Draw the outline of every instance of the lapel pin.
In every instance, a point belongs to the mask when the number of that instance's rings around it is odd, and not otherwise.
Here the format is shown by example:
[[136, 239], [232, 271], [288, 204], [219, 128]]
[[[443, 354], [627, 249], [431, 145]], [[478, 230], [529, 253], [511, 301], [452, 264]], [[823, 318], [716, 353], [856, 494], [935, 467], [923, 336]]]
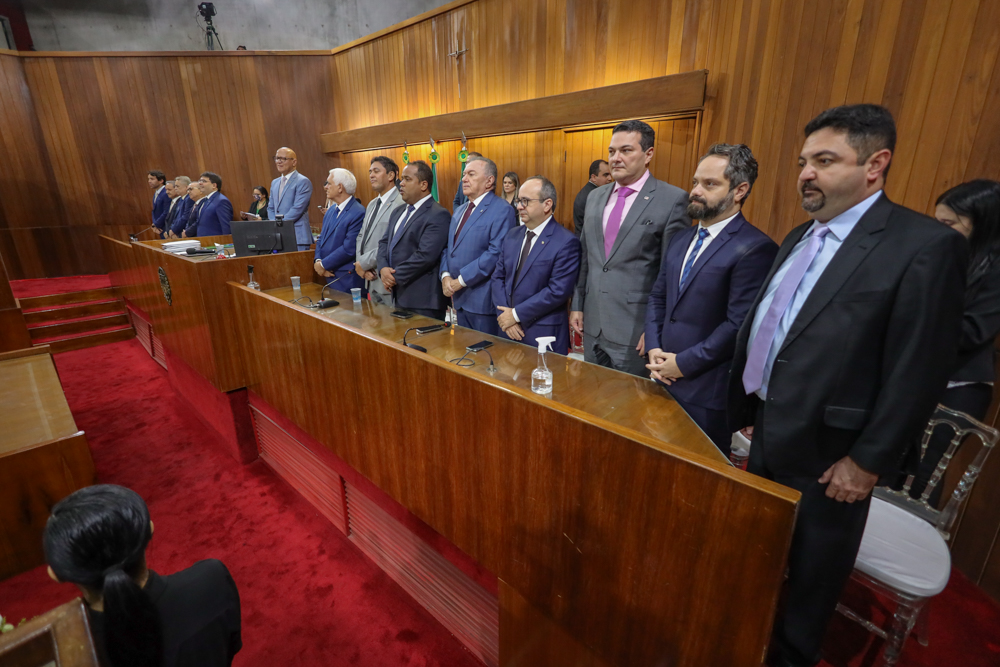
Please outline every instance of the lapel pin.
[[644, 199], [644, 200], [648, 200], [649, 198], [649, 196], [645, 196]]

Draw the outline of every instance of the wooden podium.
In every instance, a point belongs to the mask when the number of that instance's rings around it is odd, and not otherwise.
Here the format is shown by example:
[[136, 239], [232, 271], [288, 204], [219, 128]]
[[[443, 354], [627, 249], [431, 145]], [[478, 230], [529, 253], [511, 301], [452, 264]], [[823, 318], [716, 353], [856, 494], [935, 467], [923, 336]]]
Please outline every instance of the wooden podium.
[[[297, 295], [285, 287], [261, 293], [230, 282], [249, 391], [499, 578], [500, 665], [716, 665], [756, 667], [762, 663], [785, 565], [799, 493], [733, 468], [667, 392], [649, 380], [550, 354], [555, 386], [548, 397], [530, 392], [530, 375], [537, 362], [534, 348], [495, 337], [491, 352], [498, 369], [490, 372], [487, 354], [470, 355], [476, 365], [465, 369], [451, 363], [485, 335], [465, 328], [447, 329], [410, 339], [427, 349], [426, 354], [401, 345], [405, 330], [435, 322], [418, 316], [404, 321], [389, 316], [391, 308], [333, 293], [342, 305], [320, 313], [289, 303]], [[317, 299], [319, 286], [306, 284], [300, 293]], [[331, 407], [330, 390], [335, 388], [337, 409]]]

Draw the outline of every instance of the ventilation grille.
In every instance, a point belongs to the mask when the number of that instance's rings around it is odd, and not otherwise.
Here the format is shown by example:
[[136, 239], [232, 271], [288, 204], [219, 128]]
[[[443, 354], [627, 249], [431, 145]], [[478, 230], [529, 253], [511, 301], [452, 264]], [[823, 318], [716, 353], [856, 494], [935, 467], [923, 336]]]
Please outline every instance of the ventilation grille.
[[499, 607], [497, 598], [480, 587], [461, 571], [346, 481], [346, 488], [350, 539], [447, 629], [488, 666], [495, 667], [499, 662]]
[[153, 333], [151, 327], [152, 355], [153, 359], [164, 368], [167, 368], [166, 360], [162, 343], [160, 338]]
[[129, 311], [133, 326], [135, 330], [137, 340], [152, 357], [153, 355], [152, 330], [151, 324], [141, 316], [139, 315], [137, 311], [129, 307]]
[[337, 527], [342, 530], [346, 530], [342, 482], [340, 476], [308, 449], [255, 407], [251, 405], [254, 427], [261, 458]]

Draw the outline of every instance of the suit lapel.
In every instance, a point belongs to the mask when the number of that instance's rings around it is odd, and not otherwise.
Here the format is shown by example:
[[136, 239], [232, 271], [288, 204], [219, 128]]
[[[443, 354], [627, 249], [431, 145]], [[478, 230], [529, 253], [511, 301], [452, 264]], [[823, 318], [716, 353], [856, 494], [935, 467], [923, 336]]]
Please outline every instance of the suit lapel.
[[862, 217], [840, 247], [808, 296], [792, 324], [779, 352], [785, 349], [811, 322], [827, 305], [873, 248], [877, 246], [881, 239], [877, 236], [884, 228], [891, 211], [891, 203], [883, 194]]
[[[554, 225], [559, 224], [553, 217], [548, 223], [541, 236], [537, 239], [529, 252], [521, 269], [518, 281], [519, 283], [526, 276], [530, 268], [540, 254], [545, 252], [547, 243], [549, 242], [550, 238], [554, 231]], [[526, 228], [525, 234], [528, 232]]]
[[636, 221], [640, 217], [655, 195], [656, 185], [657, 181], [650, 173], [644, 185], [639, 192], [633, 195], [634, 199], [628, 213], [622, 221], [619, 231], [615, 239], [610, 255], [606, 257], [606, 261], [610, 260], [621, 246], [625, 238], [628, 234], [636, 225]]
[[[480, 206], [475, 208], [464, 226], [460, 232], [457, 241], [453, 244], [456, 249], [460, 243], [467, 237], [469, 230], [475, 223], [485, 212], [492, 201], [497, 196], [488, 194], [482, 201]], [[465, 206], [473, 204], [471, 200]], [[463, 210], [463, 216], [465, 211]]]
[[671, 310], [676, 306], [679, 299], [678, 288], [680, 273], [683, 269], [684, 256], [691, 242], [691, 237], [697, 232], [697, 226], [686, 229], [677, 232], [678, 239], [670, 245], [668, 261], [662, 262], [662, 267], [670, 266], [679, 268], [667, 275], [667, 306]]
[[[402, 228], [397, 237], [394, 233], [395, 240], [392, 244], [393, 249], [399, 243], [404, 236], [408, 234], [414, 223], [417, 220], [430, 208], [430, 203], [426, 206], [422, 206], [416, 209], [408, 220], [404, 220]], [[403, 215], [406, 215], [405, 208]]]
[[[599, 195], [596, 200], [604, 202], [597, 209], [595, 217], [595, 222], [591, 225], [600, 251], [601, 257], [606, 261], [607, 259], [605, 255], [604, 246], [603, 212], [611, 195], [614, 186], [610, 184], [599, 187], [607, 190]], [[587, 221], [585, 212], [585, 230]]]
[[504, 248], [505, 268], [505, 282], [508, 299], [511, 299], [514, 288], [514, 281], [517, 264], [522, 244], [527, 230], [523, 225], [517, 228], [518, 233], [513, 235], [506, 240], [508, 247]]
[[[682, 298], [702, 267], [706, 265], [712, 258], [741, 228], [744, 223], [743, 215], [739, 212], [736, 217], [729, 223], [709, 245], [696, 260], [686, 281], [684, 286], [679, 295], [678, 299]], [[693, 227], [692, 230], [697, 230], [697, 227]]]

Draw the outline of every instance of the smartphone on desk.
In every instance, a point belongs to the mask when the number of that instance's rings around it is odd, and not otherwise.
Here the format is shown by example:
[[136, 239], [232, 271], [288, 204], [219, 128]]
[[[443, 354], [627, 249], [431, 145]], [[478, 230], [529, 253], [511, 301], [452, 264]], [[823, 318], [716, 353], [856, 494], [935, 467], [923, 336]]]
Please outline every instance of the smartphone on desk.
[[493, 346], [493, 342], [486, 340], [484, 340], [469, 346], [466, 348], [468, 352], [478, 352], [490, 347]]
[[420, 327], [416, 328], [416, 334], [422, 335], [441, 330], [445, 327], [442, 323], [437, 325], [429, 325], [424, 327]]
[[413, 313], [409, 312], [405, 310], [398, 310], [391, 312], [390, 315], [399, 319], [408, 319], [413, 317]]

